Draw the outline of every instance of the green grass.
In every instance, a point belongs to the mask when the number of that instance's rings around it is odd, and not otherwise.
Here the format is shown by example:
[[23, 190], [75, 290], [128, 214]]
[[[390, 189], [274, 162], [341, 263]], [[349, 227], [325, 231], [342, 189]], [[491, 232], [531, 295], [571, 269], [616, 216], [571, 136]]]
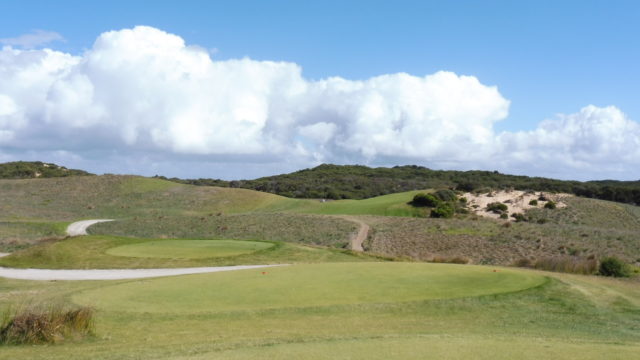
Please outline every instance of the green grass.
[[74, 297], [75, 302], [95, 306], [104, 310], [163, 313], [170, 309], [174, 313], [192, 313], [274, 309], [292, 307], [311, 307], [371, 303], [392, 303], [475, 296], [517, 291], [541, 285], [547, 280], [542, 276], [506, 270], [494, 272], [490, 268], [467, 266], [447, 266], [419, 263], [336, 263], [332, 264], [296, 265], [282, 267], [241, 271], [227, 274], [220, 273], [137, 281], [89, 291]]
[[[281, 242], [267, 242], [260, 246], [265, 248], [259, 251], [223, 257], [193, 258], [128, 257], [109, 254], [111, 249], [127, 246], [145, 246], [149, 243], [156, 243], [163, 239], [146, 239], [96, 235], [69, 238], [58, 242], [51, 242], [19, 251], [7, 257], [0, 258], [0, 266], [24, 268], [77, 269], [157, 268], [166, 267], [183, 267], [216, 266], [253, 264], [301, 263], [371, 261], [380, 261], [377, 258], [344, 250], [319, 248]], [[193, 254], [195, 249], [187, 249], [188, 253]], [[248, 247], [253, 247], [255, 242], [251, 241]]]
[[189, 259], [223, 257], [234, 256], [251, 253], [273, 247], [275, 244], [265, 242], [226, 240], [158, 240], [115, 247], [107, 250], [106, 253], [110, 255], [131, 257], [148, 258], [170, 258]]
[[425, 208], [416, 208], [408, 204], [419, 191], [409, 191], [400, 193], [390, 194], [362, 200], [338, 200], [325, 202], [305, 200], [299, 200], [296, 204], [290, 203], [286, 210], [302, 213], [329, 215], [369, 215], [392, 216], [417, 217], [425, 217]]
[[[145, 284], [164, 283], [171, 278], [140, 281], [86, 282], [35, 282], [0, 279], [0, 308], [29, 300], [49, 304], [61, 302], [67, 303], [101, 291], [109, 294], [125, 288], [129, 296], [124, 309], [108, 301], [96, 304], [95, 336], [92, 340], [53, 346], [13, 346], [0, 348], [0, 359], [201, 359], [218, 358], [225, 359], [294, 358], [326, 359], [343, 358], [359, 359], [450, 358], [454, 359], [471, 358], [511, 359], [537, 355], [558, 359], [633, 358], [640, 346], [640, 290], [638, 282], [512, 269], [512, 273], [534, 278], [551, 277], [545, 284], [513, 292], [473, 296], [410, 301], [406, 296], [416, 290], [408, 289], [393, 299], [386, 295], [375, 302], [366, 301], [334, 304], [331, 291], [322, 292], [326, 282], [312, 291], [316, 296], [309, 305], [294, 297], [288, 306], [254, 308], [245, 304], [205, 308], [201, 304], [195, 313], [179, 302], [183, 296], [187, 302], [200, 288], [178, 286], [179, 280], [191, 282], [201, 275], [176, 277], [172, 305], [159, 309], [156, 299], [149, 298]], [[447, 272], [457, 269], [476, 269], [466, 266], [433, 264], [433, 276], [440, 269]], [[345, 273], [338, 271], [331, 274], [330, 290], [338, 289]], [[491, 267], [477, 267], [477, 272], [490, 276], [497, 275]], [[261, 280], [278, 282], [269, 278], [273, 269], [267, 269], [268, 275], [257, 274]], [[139, 301], [135, 302], [133, 284], [140, 284]], [[235, 278], [239, 273], [221, 273], [209, 275]], [[147, 302], [158, 311], [140, 312]], [[230, 290], [236, 293], [244, 282], [234, 282]], [[305, 272], [311, 282], [318, 276], [312, 271]], [[365, 284], [368, 279], [365, 271], [360, 279]], [[410, 279], [401, 281], [407, 286], [413, 286]], [[344, 270], [356, 265], [346, 263]], [[354, 276], [348, 282], [358, 283]], [[397, 274], [402, 280], [404, 270]]]

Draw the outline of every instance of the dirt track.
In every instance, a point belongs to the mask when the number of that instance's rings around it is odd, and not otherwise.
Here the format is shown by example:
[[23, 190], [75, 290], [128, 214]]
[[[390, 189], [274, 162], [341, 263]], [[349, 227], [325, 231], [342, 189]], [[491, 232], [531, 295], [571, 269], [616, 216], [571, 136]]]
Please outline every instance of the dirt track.
[[352, 222], [357, 223], [360, 227], [356, 236], [351, 239], [350, 248], [354, 251], [364, 252], [363, 245], [364, 242], [367, 238], [370, 227], [367, 224], [360, 220], [356, 218], [350, 217], [342, 217], [345, 219]]

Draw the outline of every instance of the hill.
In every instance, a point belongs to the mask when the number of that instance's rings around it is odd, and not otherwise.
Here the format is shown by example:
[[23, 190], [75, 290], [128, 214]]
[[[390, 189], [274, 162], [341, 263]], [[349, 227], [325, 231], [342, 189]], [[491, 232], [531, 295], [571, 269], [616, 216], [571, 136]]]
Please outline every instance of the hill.
[[634, 204], [640, 204], [640, 181], [617, 181], [613, 180], [581, 182], [560, 180], [545, 178], [502, 174], [496, 171], [458, 171], [432, 170], [424, 167], [412, 165], [389, 168], [382, 167], [374, 168], [358, 165], [338, 165], [324, 164], [311, 169], [306, 169], [287, 174], [265, 177], [252, 180], [227, 181], [215, 179], [192, 179], [184, 180], [173, 178], [168, 180], [195, 185], [208, 185], [251, 189], [294, 198], [361, 199], [407, 191], [434, 188], [453, 188], [465, 191], [475, 191], [493, 189], [512, 189], [568, 193], [584, 197]]
[[44, 163], [39, 161], [33, 162], [18, 161], [16, 162], [0, 163], [0, 179], [19, 179], [42, 178], [67, 177], [70, 176], [87, 176], [92, 174], [83, 170], [71, 169], [51, 163]]

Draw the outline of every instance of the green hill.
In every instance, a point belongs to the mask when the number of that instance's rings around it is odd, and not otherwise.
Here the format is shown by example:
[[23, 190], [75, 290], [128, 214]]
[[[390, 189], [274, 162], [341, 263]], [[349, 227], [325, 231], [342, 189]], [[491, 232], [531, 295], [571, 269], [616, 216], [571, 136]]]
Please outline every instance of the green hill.
[[18, 161], [16, 162], [0, 163], [0, 179], [19, 179], [42, 178], [66, 177], [71, 176], [81, 176], [94, 175], [82, 170], [70, 169], [51, 163]]
[[373, 168], [357, 165], [338, 165], [324, 164], [311, 169], [306, 169], [287, 174], [265, 177], [253, 180], [226, 181], [214, 179], [195, 179], [189, 180], [169, 179], [178, 182], [199, 185], [223, 186], [252, 189], [294, 198], [359, 199], [400, 192], [432, 188], [454, 188], [466, 191], [486, 189], [501, 189], [512, 188], [520, 190], [531, 190], [568, 193], [580, 196], [640, 205], [640, 181], [616, 181], [612, 180], [583, 182], [558, 180], [546, 178], [502, 174], [496, 171], [456, 171], [434, 170], [415, 165]]

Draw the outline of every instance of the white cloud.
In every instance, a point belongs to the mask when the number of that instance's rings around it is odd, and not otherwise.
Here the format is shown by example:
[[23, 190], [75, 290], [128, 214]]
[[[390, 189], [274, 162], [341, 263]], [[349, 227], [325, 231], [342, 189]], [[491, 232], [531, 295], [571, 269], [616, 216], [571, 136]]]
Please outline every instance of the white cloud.
[[41, 30], [35, 30], [30, 33], [25, 34], [12, 38], [0, 38], [0, 44], [12, 46], [19, 46], [27, 49], [31, 49], [41, 45], [43, 45], [58, 41], [65, 41], [64, 37], [57, 32]]
[[[476, 77], [443, 72], [421, 77], [403, 73], [383, 75], [360, 81], [354, 81], [336, 77], [315, 81], [305, 79], [298, 64], [244, 59], [213, 61], [208, 50], [184, 43], [182, 38], [151, 27], [136, 28], [102, 33], [89, 51], [77, 56], [51, 50], [22, 50], [6, 47], [0, 51], [0, 152], [1, 158], [50, 155], [56, 159], [65, 158], [84, 167], [91, 161], [101, 161], [99, 168], [119, 172], [125, 163], [137, 164], [150, 158], [154, 165], [138, 169], [148, 172], [162, 169], [166, 175], [225, 177], [207, 172], [214, 165], [250, 177], [314, 165], [319, 162], [392, 164], [397, 163], [415, 163], [433, 167], [480, 168], [569, 177], [603, 177], [594, 166], [604, 166], [622, 177], [639, 176], [638, 167], [638, 125], [614, 107], [602, 108], [590, 106], [573, 115], [562, 115], [542, 123], [534, 131], [496, 134], [493, 129], [495, 123], [508, 117], [509, 103], [495, 87], [483, 85]], [[207, 164], [188, 174], [171, 172], [171, 168], [184, 170], [181, 162]], [[228, 164], [237, 164], [233, 171]]]

